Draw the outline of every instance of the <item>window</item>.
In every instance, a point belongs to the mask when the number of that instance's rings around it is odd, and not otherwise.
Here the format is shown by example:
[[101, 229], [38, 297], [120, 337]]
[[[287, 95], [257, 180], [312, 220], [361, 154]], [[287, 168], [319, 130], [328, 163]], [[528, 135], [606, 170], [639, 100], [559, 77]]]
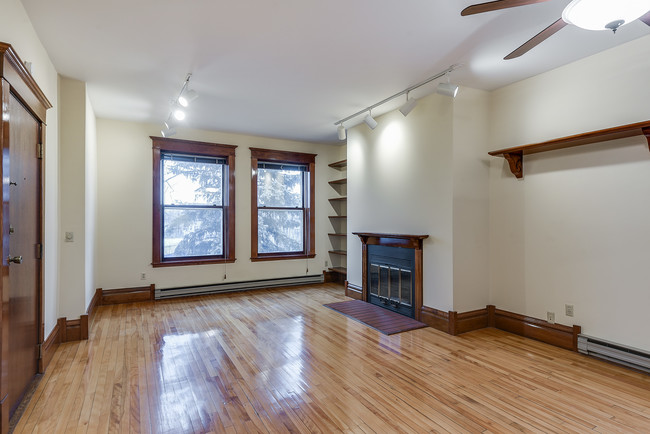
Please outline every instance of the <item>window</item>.
[[252, 182], [251, 206], [252, 212], [251, 261], [267, 260], [309, 258], [315, 256], [315, 219], [314, 206], [315, 154], [309, 154], [251, 148]]
[[194, 265], [212, 263], [234, 262], [235, 239], [234, 224], [234, 189], [235, 185], [234, 172], [235, 146], [156, 137], [152, 137], [153, 143], [153, 266]]

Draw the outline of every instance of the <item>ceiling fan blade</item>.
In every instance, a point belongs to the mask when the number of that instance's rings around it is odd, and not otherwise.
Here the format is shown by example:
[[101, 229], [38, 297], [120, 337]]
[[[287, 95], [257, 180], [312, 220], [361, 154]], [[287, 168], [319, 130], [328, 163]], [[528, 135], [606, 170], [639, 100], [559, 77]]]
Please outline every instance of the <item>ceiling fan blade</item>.
[[477, 14], [487, 12], [503, 9], [534, 4], [544, 2], [549, 0], [498, 0], [485, 3], [472, 5], [464, 9], [461, 13], [462, 16]]
[[505, 57], [504, 60], [508, 60], [516, 58], [526, 53], [557, 32], [566, 26], [568, 24], [561, 18], [546, 28], [529, 40], [512, 52]]
[[643, 16], [638, 19], [646, 24], [646, 25], [650, 26], [650, 11]]

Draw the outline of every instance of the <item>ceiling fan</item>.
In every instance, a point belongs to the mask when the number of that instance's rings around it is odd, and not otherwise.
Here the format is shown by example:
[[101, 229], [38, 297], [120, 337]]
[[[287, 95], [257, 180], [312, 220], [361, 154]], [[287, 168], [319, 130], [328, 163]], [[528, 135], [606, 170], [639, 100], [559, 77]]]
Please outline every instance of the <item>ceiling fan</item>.
[[[514, 59], [524, 54], [569, 24], [590, 30], [611, 30], [615, 32], [621, 26], [638, 19], [650, 26], [650, 0], [572, 0], [562, 12], [562, 17], [523, 44], [505, 57], [504, 60]], [[464, 9], [460, 14], [464, 16], [545, 2], [546, 0], [497, 0], [484, 3], [472, 5]]]

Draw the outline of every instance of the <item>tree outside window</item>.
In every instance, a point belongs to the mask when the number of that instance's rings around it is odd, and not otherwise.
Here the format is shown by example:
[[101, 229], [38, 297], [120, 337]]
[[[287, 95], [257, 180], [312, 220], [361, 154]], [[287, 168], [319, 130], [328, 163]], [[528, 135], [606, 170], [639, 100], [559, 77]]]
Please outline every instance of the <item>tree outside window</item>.
[[234, 146], [152, 137], [154, 145], [154, 199], [153, 266], [188, 265], [228, 262], [234, 262], [234, 170]]
[[309, 154], [251, 148], [252, 166], [252, 231], [251, 260], [293, 259], [315, 256], [314, 237], [314, 196], [315, 154]]

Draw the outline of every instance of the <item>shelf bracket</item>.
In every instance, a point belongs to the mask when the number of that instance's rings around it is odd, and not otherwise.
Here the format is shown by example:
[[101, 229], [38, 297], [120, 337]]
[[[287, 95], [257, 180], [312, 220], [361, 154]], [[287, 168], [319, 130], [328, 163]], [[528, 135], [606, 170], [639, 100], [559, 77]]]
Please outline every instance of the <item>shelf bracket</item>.
[[523, 151], [519, 151], [511, 152], [504, 153], [503, 156], [507, 161], [509, 165], [510, 170], [517, 178], [521, 179], [523, 176]]

